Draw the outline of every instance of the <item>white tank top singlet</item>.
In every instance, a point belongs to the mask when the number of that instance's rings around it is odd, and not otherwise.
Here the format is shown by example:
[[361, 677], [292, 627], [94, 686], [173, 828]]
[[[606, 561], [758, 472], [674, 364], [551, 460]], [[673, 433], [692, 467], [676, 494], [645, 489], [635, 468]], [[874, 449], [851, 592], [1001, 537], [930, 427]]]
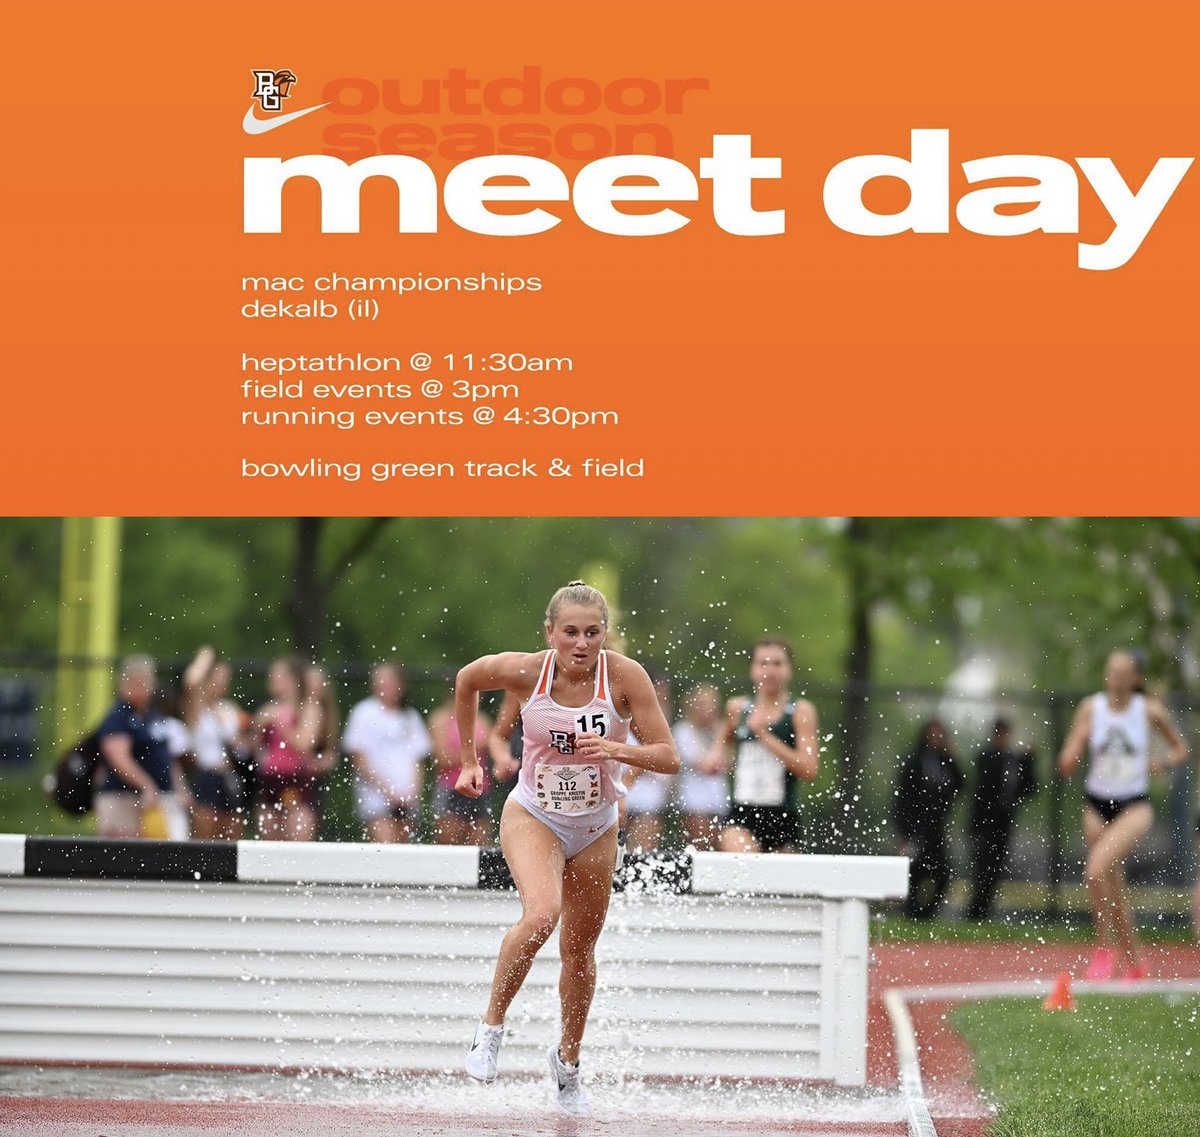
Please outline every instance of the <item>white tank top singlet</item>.
[[620, 794], [616, 786], [620, 763], [607, 759], [589, 763], [574, 760], [576, 737], [582, 733], [593, 733], [622, 744], [628, 740], [629, 720], [621, 718], [612, 702], [606, 651], [602, 650], [597, 660], [594, 694], [590, 702], [578, 708], [559, 705], [551, 696], [555, 656], [554, 650], [546, 651], [534, 691], [521, 710], [523, 729], [523, 752], [517, 792], [523, 805], [534, 813], [545, 813], [568, 823], [573, 819], [590, 820], [594, 814], [613, 805]]
[[1104, 692], [1092, 696], [1092, 720], [1090, 740], [1091, 761], [1085, 787], [1087, 793], [1101, 799], [1122, 800], [1145, 795], [1149, 788], [1149, 753], [1150, 731], [1144, 695], [1133, 694], [1128, 706], [1120, 713], [1112, 709]]

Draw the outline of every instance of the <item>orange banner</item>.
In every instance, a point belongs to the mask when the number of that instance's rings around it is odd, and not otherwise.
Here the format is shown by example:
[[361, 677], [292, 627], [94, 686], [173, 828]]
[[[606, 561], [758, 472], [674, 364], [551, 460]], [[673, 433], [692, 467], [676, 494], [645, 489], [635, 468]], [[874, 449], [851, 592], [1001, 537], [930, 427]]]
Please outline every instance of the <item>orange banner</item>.
[[6, 512], [35, 514], [1128, 514], [1197, 512], [1195, 255], [1200, 242], [1194, 51], [1200, 20], [1194, 5], [885, 3], [364, 4], [154, 4], [29, 4], [9, 20], [4, 300], [6, 435], [0, 465]]

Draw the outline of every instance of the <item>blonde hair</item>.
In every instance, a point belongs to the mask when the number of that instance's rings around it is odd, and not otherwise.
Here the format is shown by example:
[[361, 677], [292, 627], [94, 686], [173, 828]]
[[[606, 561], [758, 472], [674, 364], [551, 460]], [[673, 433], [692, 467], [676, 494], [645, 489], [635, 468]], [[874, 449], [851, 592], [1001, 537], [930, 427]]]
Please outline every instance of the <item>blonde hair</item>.
[[600, 591], [580, 580], [575, 580], [558, 589], [550, 599], [545, 616], [545, 622], [548, 627], [554, 627], [559, 612], [564, 605], [572, 605], [595, 608], [600, 612], [603, 625], [607, 629], [609, 622], [609, 610], [607, 600]]

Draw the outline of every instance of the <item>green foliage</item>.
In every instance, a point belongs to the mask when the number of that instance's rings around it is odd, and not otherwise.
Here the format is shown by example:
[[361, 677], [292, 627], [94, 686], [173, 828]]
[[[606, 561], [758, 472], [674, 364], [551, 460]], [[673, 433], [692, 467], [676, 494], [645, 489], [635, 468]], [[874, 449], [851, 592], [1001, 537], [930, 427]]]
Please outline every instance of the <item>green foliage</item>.
[[[592, 560], [611, 562], [621, 574], [624, 621], [631, 649], [672, 671], [737, 687], [745, 674], [741, 652], [760, 633], [783, 633], [796, 641], [801, 677], [835, 683], [842, 675], [850, 582], [859, 580], [873, 608], [877, 655], [874, 681], [910, 685], [940, 682], [961, 654], [975, 649], [1010, 659], [1007, 676], [1014, 687], [1092, 687], [1106, 651], [1123, 642], [1162, 646], [1165, 628], [1181, 636], [1187, 609], [1200, 599], [1200, 532], [1175, 519], [862, 519], [865, 540], [850, 545], [845, 521], [794, 519], [476, 519], [396, 518], [387, 524], [328, 596], [327, 658], [365, 660], [395, 651], [420, 667], [438, 667], [498, 646], [537, 646], [542, 606], [552, 590]], [[126, 519], [121, 596], [122, 648], [183, 658], [208, 639], [236, 657], [265, 658], [290, 647], [287, 599], [294, 575], [295, 519]], [[0, 520], [0, 611], [6, 648], [54, 650], [60, 523], [49, 519]], [[332, 519], [326, 524], [322, 551], [328, 569], [364, 525], [360, 519]]]
[[60, 555], [59, 534], [60, 522], [37, 518], [0, 518], [0, 648], [26, 647], [53, 650], [57, 636], [56, 593]]
[[951, 1022], [973, 1048], [979, 1085], [1001, 1108], [989, 1131], [992, 1137], [1138, 1137], [1158, 1133], [1181, 1137], [1200, 1137], [1200, 995], [1183, 996], [1078, 997], [1076, 1013], [1043, 1013], [1038, 999], [1001, 999], [961, 1005], [951, 1012]]

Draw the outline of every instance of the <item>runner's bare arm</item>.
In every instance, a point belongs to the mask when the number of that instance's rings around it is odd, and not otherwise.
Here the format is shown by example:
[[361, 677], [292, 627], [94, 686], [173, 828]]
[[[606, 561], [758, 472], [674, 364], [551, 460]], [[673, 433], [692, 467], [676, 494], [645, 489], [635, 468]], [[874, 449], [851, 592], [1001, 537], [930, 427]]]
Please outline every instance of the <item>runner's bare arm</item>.
[[314, 757], [323, 718], [323, 712], [319, 703], [314, 698], [306, 698], [302, 704], [296, 725], [293, 730], [284, 732], [293, 746], [307, 755], [310, 763]]
[[793, 753], [793, 772], [805, 781], [812, 781], [817, 778], [820, 766], [819, 754], [818, 719], [815, 707], [805, 700], [800, 700], [793, 717], [793, 725], [796, 738], [796, 743]]
[[149, 803], [157, 797], [157, 786], [136, 760], [133, 753], [129, 735], [117, 733], [101, 737], [99, 747], [105, 761], [128, 786], [143, 795], [143, 802]]
[[1090, 737], [1092, 721], [1091, 700], [1086, 698], [1078, 707], [1070, 730], [1058, 758], [1058, 769], [1061, 776], [1068, 777], [1074, 772], [1082, 759]]
[[194, 729], [198, 723], [202, 706], [202, 685], [215, 665], [217, 656], [215, 650], [208, 645], [200, 648], [196, 656], [186, 669], [182, 677], [184, 722], [190, 729]]
[[475, 739], [480, 691], [505, 690], [526, 697], [532, 690], [543, 657], [541, 653], [506, 652], [482, 657], [463, 667], [457, 674], [455, 688], [455, 716], [459, 728], [461, 768], [455, 789], [466, 796], [479, 797], [483, 790], [483, 777], [475, 749]]
[[1151, 772], [1157, 774], [1165, 772], [1165, 768], [1174, 768], [1186, 762], [1189, 752], [1188, 744], [1181, 735], [1162, 701], [1156, 698], [1147, 699], [1147, 713], [1151, 724], [1167, 742], [1169, 751], [1164, 763], [1155, 762], [1151, 766]]
[[619, 743], [589, 732], [578, 735], [575, 749], [583, 758], [591, 760], [608, 758], [651, 772], [673, 774], [679, 770], [680, 762], [670, 730], [652, 683], [644, 669], [634, 661], [610, 652], [609, 656], [611, 681], [613, 685], [614, 701], [618, 690], [631, 715], [633, 729], [642, 744], [634, 746]]
[[733, 741], [737, 725], [748, 701], [745, 697], [736, 697], [728, 700], [726, 706], [725, 720], [713, 741], [712, 748], [700, 765], [701, 772], [708, 774], [724, 773], [730, 766], [730, 748]]
[[804, 700], [799, 700], [793, 715], [794, 746], [789, 745], [772, 733], [769, 729], [755, 730], [755, 738], [794, 775], [806, 781], [814, 781], [819, 771], [819, 746], [817, 738], [817, 714], [812, 704]]

